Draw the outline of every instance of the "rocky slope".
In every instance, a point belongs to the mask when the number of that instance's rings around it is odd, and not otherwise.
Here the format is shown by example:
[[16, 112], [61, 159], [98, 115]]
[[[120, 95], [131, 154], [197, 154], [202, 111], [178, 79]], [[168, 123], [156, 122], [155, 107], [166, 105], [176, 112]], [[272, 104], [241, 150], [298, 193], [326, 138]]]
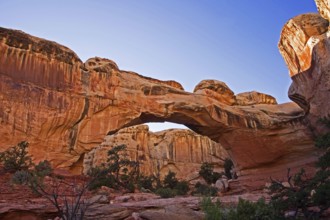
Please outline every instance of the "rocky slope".
[[107, 152], [113, 147], [122, 144], [126, 145], [129, 158], [140, 163], [140, 171], [146, 175], [160, 176], [162, 178], [167, 174], [169, 170], [176, 173], [178, 178], [182, 179], [191, 180], [196, 179], [202, 163], [207, 162], [213, 164], [216, 172], [223, 171], [224, 160], [229, 157], [226, 151], [217, 143], [204, 136], [199, 135], [189, 130], [179, 129], [172, 129], [154, 133], [149, 131], [148, 125], [141, 125], [122, 129], [115, 134], [107, 136], [102, 144], [91, 151], [85, 154], [84, 161], [84, 173], [87, 173], [90, 168], [100, 165], [107, 161]]
[[84, 154], [88, 152], [101, 143], [107, 134], [113, 134], [121, 128], [144, 123], [168, 121], [183, 124], [199, 134], [204, 135], [221, 144], [229, 153], [239, 171], [238, 174], [246, 186], [262, 186], [270, 174], [275, 177], [284, 176], [288, 167], [295, 168], [311, 165], [318, 155], [312, 143], [313, 133], [318, 128], [317, 119], [329, 113], [329, 58], [328, 8], [324, 1], [317, 1], [322, 16], [315, 14], [302, 15], [290, 20], [283, 29], [279, 46], [281, 52], [288, 65], [293, 82], [289, 91], [290, 98], [298, 104], [288, 103], [277, 105], [275, 100], [270, 96], [254, 92], [247, 94], [235, 95], [224, 83], [214, 80], [205, 80], [196, 86], [194, 93], [185, 92], [179, 83], [172, 81], [162, 81], [142, 76], [136, 73], [120, 70], [113, 61], [98, 57], [92, 58], [83, 63], [73, 51], [57, 43], [34, 37], [19, 31], [0, 28], [0, 133], [2, 137], [0, 149], [4, 150], [22, 140], [28, 140], [31, 144], [30, 152], [35, 160], [49, 159], [55, 167], [63, 167], [77, 173], [82, 171]]

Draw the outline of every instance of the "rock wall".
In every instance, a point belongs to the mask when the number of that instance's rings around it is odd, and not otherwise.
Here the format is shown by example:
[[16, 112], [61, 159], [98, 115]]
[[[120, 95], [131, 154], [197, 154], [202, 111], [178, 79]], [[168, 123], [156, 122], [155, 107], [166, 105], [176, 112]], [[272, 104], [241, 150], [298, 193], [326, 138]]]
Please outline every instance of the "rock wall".
[[224, 160], [229, 157], [226, 151], [217, 143], [204, 136], [199, 135], [189, 130], [183, 129], [172, 129], [159, 132], [150, 132], [147, 125], [140, 125], [119, 130], [116, 134], [106, 136], [105, 141], [85, 155], [84, 160], [84, 173], [87, 173], [90, 168], [100, 165], [107, 161], [107, 152], [113, 147], [122, 144], [126, 145], [129, 158], [140, 163], [140, 168], [141, 174], [159, 176], [162, 178], [167, 174], [169, 170], [176, 173], [178, 178], [191, 180], [199, 176], [198, 173], [203, 162], [207, 162], [213, 164], [216, 171], [221, 172], [223, 169]]
[[329, 100], [330, 92], [330, 49], [329, 14], [329, 1], [325, 0], [315, 0], [320, 14], [305, 14], [297, 16], [289, 20], [285, 25], [282, 31], [279, 43], [279, 48], [289, 69], [292, 79], [292, 83], [289, 90], [289, 97], [301, 107], [305, 111], [306, 117], [305, 116], [306, 123], [316, 135], [325, 131], [325, 129], [318, 121], [318, 119], [329, 115], [330, 111], [330, 104]]
[[[329, 68], [328, 21], [316, 14], [308, 14], [290, 20], [283, 29], [279, 46], [281, 52], [288, 64], [293, 81], [288, 95], [299, 105], [293, 103], [277, 104], [275, 99], [268, 95], [255, 92], [235, 95], [225, 83], [214, 80], [206, 80], [197, 85], [193, 93], [186, 92], [179, 83], [172, 81], [163, 81], [142, 76], [136, 73], [122, 70], [111, 60], [95, 57], [83, 63], [73, 51], [57, 43], [34, 37], [19, 31], [0, 28], [0, 133], [2, 137], [0, 149], [4, 150], [23, 140], [30, 141], [30, 152], [35, 161], [49, 159], [55, 167], [63, 167], [75, 172], [82, 172], [84, 154], [90, 152], [94, 147], [103, 142], [105, 136], [113, 134], [122, 128], [149, 122], [160, 122], [167, 121], [183, 124], [199, 134], [204, 135], [221, 144], [228, 152], [239, 171], [239, 176], [247, 185], [261, 186], [270, 177], [285, 176], [287, 166], [293, 169], [312, 165], [318, 156], [312, 142], [313, 134], [311, 128], [316, 128], [316, 118], [329, 114], [329, 94]], [[320, 4], [324, 15], [327, 9]]]

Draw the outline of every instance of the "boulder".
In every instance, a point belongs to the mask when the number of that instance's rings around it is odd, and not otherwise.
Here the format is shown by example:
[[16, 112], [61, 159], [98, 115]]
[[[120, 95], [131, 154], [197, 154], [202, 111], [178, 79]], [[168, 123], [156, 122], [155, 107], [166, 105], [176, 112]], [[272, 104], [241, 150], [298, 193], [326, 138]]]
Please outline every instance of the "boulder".
[[229, 187], [228, 178], [225, 176], [223, 176], [217, 180], [215, 184], [215, 187], [220, 191], [218, 192], [223, 192], [221, 193], [228, 191]]

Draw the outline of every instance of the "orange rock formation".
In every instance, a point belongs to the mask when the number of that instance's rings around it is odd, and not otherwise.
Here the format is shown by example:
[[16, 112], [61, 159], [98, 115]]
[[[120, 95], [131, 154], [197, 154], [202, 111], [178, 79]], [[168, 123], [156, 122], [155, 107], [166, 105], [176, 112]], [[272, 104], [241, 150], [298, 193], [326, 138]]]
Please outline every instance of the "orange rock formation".
[[[289, 103], [277, 105], [275, 100], [270, 96], [253, 92], [248, 94], [235, 95], [223, 82], [207, 80], [200, 83], [193, 93], [186, 92], [179, 83], [172, 81], [162, 81], [142, 76], [136, 73], [120, 70], [113, 61], [97, 57], [89, 59], [84, 64], [73, 51], [57, 43], [34, 37], [19, 31], [0, 28], [0, 133], [2, 137], [0, 149], [4, 150], [22, 140], [30, 141], [30, 153], [36, 161], [44, 159], [50, 160], [54, 166], [70, 169], [74, 172], [81, 172], [84, 154], [89, 152], [96, 146], [101, 143], [107, 134], [113, 134], [122, 128], [147, 122], [160, 122], [167, 121], [183, 124], [199, 134], [204, 135], [219, 143], [228, 151], [236, 166], [241, 180], [248, 186], [261, 186], [271, 176], [285, 176], [287, 167], [296, 168], [312, 164], [318, 155], [313, 145], [311, 127], [316, 128], [316, 118], [329, 114], [329, 104], [328, 100], [330, 88], [329, 59], [328, 21], [316, 14], [307, 14], [291, 19], [283, 29], [279, 46], [281, 52], [288, 65], [293, 82], [288, 95], [299, 104]], [[327, 14], [326, 8], [318, 1], [323, 16]]]
[[173, 129], [157, 132], [150, 132], [147, 125], [140, 125], [122, 129], [115, 134], [107, 136], [102, 144], [85, 155], [84, 162], [84, 174], [92, 167], [100, 165], [107, 161], [108, 156], [107, 152], [114, 146], [122, 144], [126, 145], [129, 158], [140, 162], [140, 171], [146, 175], [160, 176], [162, 178], [167, 174], [169, 170], [176, 173], [176, 177], [181, 179], [192, 180], [198, 177], [201, 164], [205, 162], [213, 164], [216, 172], [223, 171], [224, 160], [229, 157], [226, 151], [217, 143], [204, 136], [199, 135], [189, 130], [183, 129]]

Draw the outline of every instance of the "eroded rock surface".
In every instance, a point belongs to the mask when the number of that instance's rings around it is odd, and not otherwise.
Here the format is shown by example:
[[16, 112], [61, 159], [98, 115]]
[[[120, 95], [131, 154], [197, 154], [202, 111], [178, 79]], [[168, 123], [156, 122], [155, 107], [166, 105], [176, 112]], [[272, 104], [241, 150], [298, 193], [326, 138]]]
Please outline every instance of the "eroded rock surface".
[[[133, 72], [119, 70], [113, 61], [95, 57], [83, 64], [75, 53], [65, 47], [53, 42], [37, 38], [19, 31], [0, 28], [0, 132], [2, 136], [1, 151], [23, 140], [30, 141], [30, 152], [35, 161], [46, 159], [51, 161], [54, 167], [70, 169], [74, 173], [82, 172], [84, 154], [90, 151], [102, 142], [107, 134], [113, 134], [122, 128], [149, 122], [160, 122], [167, 121], [183, 124], [199, 134], [204, 135], [219, 143], [228, 151], [236, 166], [239, 176], [249, 179], [252, 185], [265, 185], [253, 180], [255, 176], [259, 180], [268, 179], [270, 172], [275, 176], [285, 175], [287, 167], [295, 168], [316, 160], [315, 151], [309, 130], [304, 123], [304, 112], [296, 105], [292, 103], [277, 105], [272, 104], [232, 105], [232, 91], [228, 88], [222, 91], [225, 86], [212, 89], [215, 85], [219, 86], [221, 83], [207, 81], [208, 86], [199, 86], [195, 93], [190, 93], [183, 90], [181, 85], [173, 81], [162, 81], [145, 77]], [[212, 93], [197, 92], [205, 90]], [[224, 96], [224, 98], [213, 98], [216, 96]]]
[[330, 95], [330, 64], [329, 60], [330, 50], [330, 32], [328, 31], [329, 23], [329, 1], [325, 0], [315, 0], [320, 14], [308, 14], [300, 15], [289, 20], [282, 30], [281, 38], [279, 44], [279, 48], [289, 69], [293, 81], [289, 90], [289, 97], [301, 107], [306, 112], [306, 121], [315, 133], [316, 135], [324, 131], [320, 123], [318, 123], [318, 119], [322, 117], [328, 116], [330, 107], [329, 97]]
[[328, 0], [315, 0], [316, 5], [321, 16], [327, 20], [329, 21], [330, 19], [330, 1]]
[[228, 105], [232, 105], [236, 103], [234, 92], [223, 82], [216, 80], [203, 80], [195, 86], [194, 91], [195, 94], [200, 94], [205, 95], [214, 99], [220, 102]]
[[157, 132], [150, 132], [147, 125], [141, 125], [122, 129], [115, 134], [107, 136], [102, 144], [85, 155], [84, 160], [84, 173], [87, 173], [90, 168], [101, 165], [103, 163], [107, 162], [108, 155], [107, 152], [113, 147], [124, 143], [127, 147], [128, 157], [135, 161], [139, 161], [140, 165], [140, 170], [143, 174], [148, 175], [160, 176], [161, 179], [167, 174], [169, 170], [176, 173], [176, 177], [190, 181], [198, 177], [201, 164], [207, 162], [214, 165], [215, 171], [219, 172], [223, 171], [224, 160], [229, 157], [226, 151], [222, 148], [220, 144], [215, 142], [204, 136], [199, 135], [189, 130], [181, 129], [173, 129]]
[[242, 106], [247, 105], [266, 104], [277, 104], [277, 102], [275, 98], [269, 95], [261, 93], [254, 91], [250, 92], [248, 92], [240, 93], [236, 95], [236, 101], [237, 105], [241, 105]]

